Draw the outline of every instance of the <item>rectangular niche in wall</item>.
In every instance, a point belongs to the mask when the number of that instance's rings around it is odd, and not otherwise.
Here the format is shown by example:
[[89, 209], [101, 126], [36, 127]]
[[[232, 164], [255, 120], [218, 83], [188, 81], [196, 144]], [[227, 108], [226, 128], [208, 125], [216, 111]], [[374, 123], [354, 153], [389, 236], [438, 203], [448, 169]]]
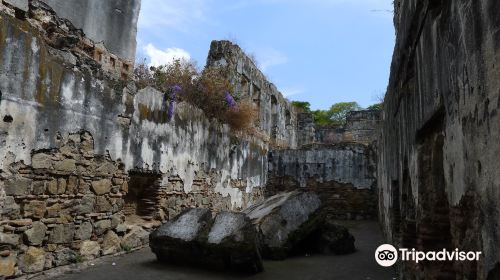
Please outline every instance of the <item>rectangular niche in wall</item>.
[[258, 113], [258, 115], [256, 119], [255, 124], [256, 127], [260, 128], [260, 121], [261, 103], [261, 91], [259, 87], [258, 87], [254, 84], [252, 84], [252, 101], [256, 108], [256, 110]]
[[240, 87], [241, 97], [243, 98], [247, 97], [246, 98], [250, 97], [250, 80], [244, 75], [241, 76]]
[[129, 172], [130, 179], [128, 183], [129, 189], [125, 199], [124, 212], [127, 222], [132, 223], [139, 223], [143, 220], [153, 220], [156, 215], [158, 207], [158, 193], [161, 177], [157, 174], [153, 173], [135, 172]]
[[278, 130], [278, 103], [277, 98], [273, 95], [271, 95], [271, 137], [272, 139], [276, 139], [277, 138]]

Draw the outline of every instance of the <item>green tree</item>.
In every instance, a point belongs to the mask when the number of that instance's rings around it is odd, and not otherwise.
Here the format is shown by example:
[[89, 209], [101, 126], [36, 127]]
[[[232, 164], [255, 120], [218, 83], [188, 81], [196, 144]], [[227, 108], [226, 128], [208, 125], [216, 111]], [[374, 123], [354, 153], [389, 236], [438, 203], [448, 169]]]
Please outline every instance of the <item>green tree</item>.
[[333, 104], [327, 112], [328, 119], [329, 119], [331, 123], [329, 124], [340, 125], [345, 124], [346, 120], [347, 113], [351, 111], [361, 110], [362, 109], [357, 102], [341, 102], [339, 103]]
[[374, 104], [368, 107], [367, 110], [382, 110], [383, 108], [383, 103], [377, 103], [375, 104]]
[[297, 101], [292, 101], [292, 103], [291, 103], [299, 112], [303, 113], [307, 113], [311, 112], [310, 108], [310, 104], [309, 102]]
[[312, 111], [314, 122], [315, 124], [323, 126], [327, 125], [331, 125], [333, 124], [330, 118], [330, 116], [327, 110], [314, 110], [316, 111]]

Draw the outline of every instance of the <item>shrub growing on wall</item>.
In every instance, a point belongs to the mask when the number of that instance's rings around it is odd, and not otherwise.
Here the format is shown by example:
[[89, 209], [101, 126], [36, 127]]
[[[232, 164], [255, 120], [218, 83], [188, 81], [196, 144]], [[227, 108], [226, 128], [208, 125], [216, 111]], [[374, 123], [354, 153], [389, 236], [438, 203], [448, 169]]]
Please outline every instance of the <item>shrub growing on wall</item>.
[[228, 124], [234, 129], [238, 131], [244, 131], [250, 129], [254, 124], [254, 122], [258, 114], [255, 106], [250, 100], [245, 100], [240, 102], [234, 107], [226, 111], [225, 119]]
[[[170, 64], [158, 67], [148, 67], [144, 61], [137, 64], [134, 72], [137, 86], [140, 88], [151, 86], [165, 93], [166, 97], [165, 100], [169, 116], [173, 114], [174, 106], [174, 102], [184, 101], [194, 105], [202, 109], [208, 117], [217, 119], [230, 125], [232, 129], [239, 131], [247, 129], [252, 126], [257, 115], [254, 105], [248, 100], [234, 100], [233, 87], [227, 78], [227, 74], [224, 68], [206, 68], [201, 71], [199, 71], [193, 62], [182, 60], [175, 60]], [[175, 98], [172, 98], [173, 89], [175, 89]]]

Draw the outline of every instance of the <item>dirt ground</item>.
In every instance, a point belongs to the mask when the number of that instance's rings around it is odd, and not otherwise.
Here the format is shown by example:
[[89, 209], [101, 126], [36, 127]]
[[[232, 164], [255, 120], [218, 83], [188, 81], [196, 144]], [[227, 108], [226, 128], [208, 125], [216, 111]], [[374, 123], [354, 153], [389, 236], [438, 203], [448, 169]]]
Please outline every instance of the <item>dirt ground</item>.
[[174, 279], [178, 280], [217, 279], [238, 279], [259, 280], [270, 279], [277, 280], [281, 279], [290, 280], [299, 279], [303, 280], [334, 279], [392, 280], [396, 278], [394, 268], [383, 268], [376, 263], [374, 257], [375, 249], [382, 243], [382, 236], [377, 222], [371, 221], [346, 222], [356, 240], [357, 252], [343, 256], [322, 256], [318, 255], [297, 257], [281, 261], [264, 261], [265, 272], [255, 275], [249, 276], [230, 274], [186, 267], [179, 267], [158, 263], [153, 253], [147, 248], [122, 256], [108, 259], [96, 265], [77, 273], [66, 274], [52, 279], [65, 280], [81, 280], [85, 279], [102, 280], [146, 279], [151, 280], [159, 279], [166, 280]]

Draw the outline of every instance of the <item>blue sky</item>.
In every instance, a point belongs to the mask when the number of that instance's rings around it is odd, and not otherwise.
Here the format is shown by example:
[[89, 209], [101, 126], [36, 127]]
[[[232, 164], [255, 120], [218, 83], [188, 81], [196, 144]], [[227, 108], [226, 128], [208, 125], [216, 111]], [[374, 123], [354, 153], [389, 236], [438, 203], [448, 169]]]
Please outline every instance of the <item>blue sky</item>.
[[260, 68], [289, 100], [309, 101], [314, 109], [327, 109], [335, 102], [354, 101], [365, 107], [374, 103], [383, 95], [387, 86], [391, 58], [394, 45], [394, 29], [392, 23], [392, 0], [142, 0], [142, 8], [139, 20], [137, 58], [147, 58], [151, 64], [163, 64], [175, 57], [194, 59], [201, 68], [205, 64], [211, 40], [229, 39], [236, 42], [248, 53], [255, 55]]

